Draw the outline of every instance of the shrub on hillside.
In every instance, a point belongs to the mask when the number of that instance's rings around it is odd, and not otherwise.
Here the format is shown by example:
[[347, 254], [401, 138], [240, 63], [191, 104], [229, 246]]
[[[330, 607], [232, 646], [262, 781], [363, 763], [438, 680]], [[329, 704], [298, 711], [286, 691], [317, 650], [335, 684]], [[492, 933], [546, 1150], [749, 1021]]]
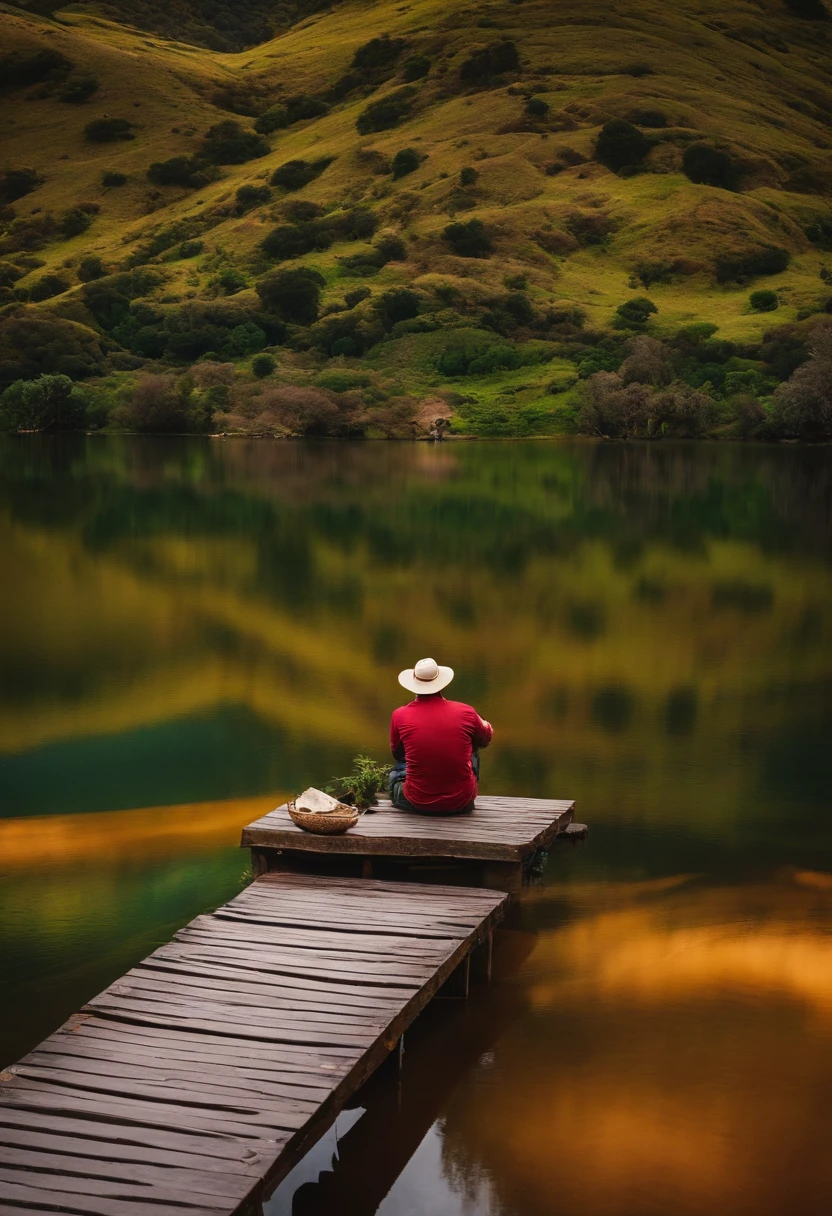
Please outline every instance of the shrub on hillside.
[[757, 312], [767, 312], [776, 310], [778, 306], [779, 302], [776, 292], [765, 289], [756, 291], [751, 293], [749, 299], [749, 303], [752, 309]]
[[190, 375], [196, 387], [202, 390], [218, 387], [229, 387], [234, 384], [236, 370], [234, 363], [220, 363], [213, 361], [208, 360], [197, 363], [190, 371]]
[[265, 390], [258, 399], [261, 410], [257, 422], [262, 428], [279, 427], [295, 434], [306, 436], [343, 436], [360, 433], [357, 400], [349, 395], [340, 396], [321, 388], [283, 386]]
[[254, 123], [254, 130], [261, 135], [269, 135], [290, 125], [290, 119], [289, 112], [286, 106], [281, 104], [276, 104], [257, 117]]
[[64, 79], [75, 65], [59, 51], [51, 49], [43, 49], [31, 54], [15, 52], [0, 57], [0, 91], [7, 92], [20, 88], [42, 83], [53, 83]]
[[459, 78], [468, 83], [485, 83], [508, 72], [512, 72], [520, 69], [520, 59], [516, 44], [512, 40], [506, 39], [492, 42], [487, 45], [472, 52], [461, 65]]
[[474, 186], [479, 178], [479, 174], [477, 170], [471, 166], [465, 166], [460, 170], [459, 177], [459, 185], [463, 188], [469, 188]]
[[87, 283], [100, 279], [107, 274], [107, 270], [100, 257], [96, 255], [87, 255], [82, 257], [78, 265], [77, 274], [80, 282]]
[[291, 191], [300, 190], [320, 176], [333, 161], [335, 157], [324, 157], [311, 162], [300, 159], [291, 160], [278, 167], [273, 173], [270, 180], [272, 185]]
[[6, 385], [15, 380], [30, 379], [45, 373], [62, 374], [77, 379], [96, 374], [104, 357], [97, 334], [87, 327], [56, 317], [25, 313], [17, 316], [5, 316], [0, 331], [0, 385]]
[[308, 268], [298, 268], [272, 272], [260, 279], [256, 285], [256, 291], [264, 307], [286, 321], [301, 325], [309, 325], [317, 321], [321, 290], [325, 283], [324, 278], [317, 272]]
[[785, 0], [785, 4], [791, 13], [803, 19], [812, 20], [821, 20], [825, 21], [830, 19], [830, 14], [822, 0]]
[[626, 385], [617, 373], [601, 371], [591, 376], [586, 383], [579, 415], [579, 427], [583, 433], [611, 439], [656, 438], [666, 435], [683, 438], [696, 438], [704, 434], [709, 427], [714, 408], [712, 399], [706, 394], [683, 384], [676, 384], [660, 391], [635, 380]]
[[379, 256], [383, 259], [383, 264], [393, 261], [404, 261], [407, 257], [407, 248], [403, 239], [394, 233], [386, 233], [379, 238], [374, 247]]
[[25, 271], [11, 262], [7, 261], [0, 261], [0, 287], [5, 288], [10, 288], [24, 276]]
[[832, 252], [832, 218], [817, 217], [804, 226], [804, 231], [809, 240], [818, 247], [825, 251]]
[[586, 158], [582, 153], [575, 149], [570, 147], [564, 147], [559, 149], [555, 155], [555, 159], [545, 166], [545, 171], [548, 176], [554, 176], [573, 166], [585, 163]]
[[333, 101], [341, 100], [358, 87], [377, 86], [391, 76], [396, 62], [407, 45], [405, 39], [391, 38], [387, 33], [369, 41], [357, 49], [347, 72], [340, 77], [329, 90], [327, 96]]
[[29, 300], [36, 302], [41, 302], [63, 293], [69, 289], [70, 283], [58, 274], [50, 273], [44, 275], [29, 286], [27, 292]]
[[699, 264], [683, 258], [674, 258], [673, 260], [657, 259], [645, 259], [637, 261], [633, 269], [634, 274], [644, 288], [648, 289], [654, 284], [669, 284], [680, 278], [687, 277], [695, 273], [701, 268]]
[[741, 174], [738, 166], [729, 153], [706, 142], [700, 141], [687, 146], [683, 152], [682, 163], [684, 172], [692, 182], [726, 189], [734, 191], [739, 188]]
[[809, 338], [806, 327], [792, 323], [778, 326], [764, 333], [759, 355], [766, 367], [766, 371], [778, 381], [785, 381], [810, 357]]
[[412, 82], [424, 78], [429, 74], [431, 66], [431, 61], [426, 55], [417, 53], [406, 58], [402, 66], [402, 76], [406, 82]]
[[413, 398], [408, 396], [391, 397], [382, 404], [373, 408], [367, 415], [367, 426], [380, 433], [387, 439], [413, 439], [417, 433], [417, 418], [420, 404]]
[[528, 296], [521, 290], [512, 290], [504, 295], [494, 298], [482, 319], [482, 324], [505, 336], [511, 334], [519, 327], [528, 327], [534, 324], [535, 318], [534, 308]]
[[68, 376], [46, 374], [34, 379], [17, 381], [7, 388], [0, 399], [0, 429], [15, 430], [62, 431], [81, 429], [85, 424], [86, 399], [84, 394]]
[[632, 110], [627, 116], [628, 120], [638, 126], [653, 129], [665, 128], [668, 124], [667, 116], [663, 111], [652, 108], [642, 108]]
[[448, 340], [436, 359], [437, 370], [441, 376], [454, 377], [472, 375], [485, 375], [504, 370], [513, 370], [522, 366], [532, 366], [547, 362], [554, 356], [555, 348], [552, 344], [536, 342], [515, 345], [509, 342], [495, 342], [493, 335], [479, 330], [457, 330], [448, 335]]
[[209, 281], [208, 285], [210, 294], [226, 296], [231, 296], [242, 290], [248, 285], [248, 281], [242, 273], [234, 267], [227, 266], [221, 268]]
[[111, 171], [105, 171], [102, 175], [102, 186], [106, 188], [118, 188], [123, 186], [127, 183], [128, 179], [127, 175], [119, 171]]
[[62, 235], [68, 239], [82, 234], [88, 230], [92, 223], [94, 212], [90, 207], [82, 206], [76, 206], [66, 211], [59, 222], [59, 228]]
[[104, 117], [89, 122], [84, 129], [85, 138], [90, 142], [99, 143], [115, 142], [134, 139], [133, 124], [124, 118]]
[[272, 320], [261, 313], [254, 313], [236, 306], [218, 301], [210, 304], [194, 302], [160, 313], [142, 302], [132, 303], [128, 320], [113, 331], [113, 337], [139, 354], [154, 355], [161, 346], [166, 358], [189, 363], [208, 354], [218, 355], [224, 359], [240, 358], [260, 350], [271, 341], [279, 341], [282, 337], [282, 326], [276, 334]]
[[58, 225], [53, 215], [48, 212], [17, 218], [7, 225], [0, 238], [0, 254], [8, 254], [18, 252], [30, 252], [40, 249], [57, 235]]
[[549, 103], [539, 97], [534, 96], [527, 99], [524, 107], [526, 114], [535, 119], [543, 119], [548, 115], [550, 108]]
[[74, 104], [83, 104], [99, 90], [99, 80], [91, 76], [83, 76], [70, 79], [59, 94], [59, 99], [65, 103]]
[[374, 233], [378, 221], [372, 212], [362, 207], [356, 207], [323, 215], [311, 220], [279, 225], [261, 241], [261, 248], [266, 255], [276, 260], [287, 260], [301, 256], [310, 251], [327, 249], [337, 240], [365, 240]]
[[162, 186], [178, 186], [190, 189], [197, 189], [207, 184], [210, 179], [203, 166], [196, 158], [179, 155], [162, 162], [153, 162], [147, 171], [147, 177], [152, 183]]
[[144, 300], [127, 298], [127, 292], [133, 293], [129, 275], [120, 275], [86, 285], [83, 291], [84, 302], [99, 324], [115, 341], [137, 355], [149, 358], [165, 358], [189, 363], [211, 353], [225, 359], [240, 358], [283, 340], [286, 330], [276, 317], [227, 301], [190, 301], [178, 307], [163, 308]]
[[345, 293], [345, 303], [348, 309], [352, 309], [365, 300], [371, 298], [372, 292], [365, 286], [361, 286]]
[[797, 369], [786, 383], [780, 385], [774, 394], [773, 411], [775, 424], [785, 435], [806, 440], [832, 439], [832, 325], [826, 323], [816, 327], [812, 334], [809, 346], [810, 358]]
[[356, 127], [359, 133], [363, 135], [381, 131], [395, 127], [399, 122], [410, 114], [416, 90], [411, 86], [405, 86], [382, 98], [369, 104], [359, 115], [356, 121]]
[[317, 248], [325, 248], [326, 244], [316, 244], [314, 230], [308, 225], [285, 224], [276, 226], [261, 242], [260, 247], [266, 256], [277, 261], [291, 260]]
[[285, 199], [282, 206], [282, 211], [286, 219], [294, 223], [302, 223], [319, 218], [326, 214], [326, 209], [319, 204], [305, 199]]
[[141, 433], [187, 433], [197, 429], [205, 429], [195, 425], [196, 421], [191, 411], [187, 393], [178, 385], [176, 377], [169, 375], [148, 375], [140, 379], [127, 406], [121, 411], [119, 420], [126, 426]]
[[353, 55], [351, 66], [358, 71], [364, 73], [374, 73], [390, 67], [395, 64], [407, 45], [406, 40], [401, 38], [392, 38], [387, 34], [373, 38], [358, 48]]
[[8, 205], [33, 192], [45, 181], [33, 168], [9, 168], [0, 173], [0, 205]]
[[227, 165], [244, 163], [268, 154], [271, 150], [266, 140], [257, 131], [247, 130], [238, 122], [228, 119], [214, 125], [209, 129], [204, 138], [198, 154], [199, 159], [213, 165]]
[[643, 328], [647, 323], [650, 316], [658, 312], [657, 306], [646, 297], [634, 297], [618, 306], [616, 310], [613, 325], [615, 329], [636, 329]]
[[483, 223], [478, 218], [465, 222], [455, 222], [447, 225], [444, 229], [442, 234], [454, 254], [461, 257], [476, 258], [487, 257], [492, 251], [493, 246]]
[[264, 205], [270, 201], [271, 195], [270, 189], [267, 185], [259, 186], [247, 184], [238, 188], [235, 197], [235, 209], [238, 214], [243, 214], [258, 206]]
[[200, 240], [188, 240], [181, 243], [176, 251], [176, 256], [180, 259], [188, 259], [200, 255], [204, 250], [204, 242]]
[[674, 377], [674, 369], [671, 350], [663, 343], [642, 333], [628, 343], [628, 355], [618, 370], [618, 374], [623, 384], [636, 383], [646, 384], [657, 387], [671, 383]]
[[370, 277], [378, 273], [389, 260], [374, 248], [367, 250], [363, 250], [357, 254], [338, 258], [338, 267], [343, 274], [358, 277]]
[[409, 174], [418, 169], [421, 163], [422, 159], [418, 151], [411, 147], [407, 147], [399, 150], [394, 156], [391, 163], [392, 175], [394, 179], [399, 179]]
[[603, 244], [616, 229], [616, 221], [605, 212], [600, 210], [586, 211], [574, 210], [567, 215], [564, 221], [564, 226], [569, 234], [577, 240], [581, 246], [591, 246]]
[[265, 353], [261, 353], [254, 356], [252, 360], [252, 371], [255, 377], [259, 379], [266, 378], [274, 373], [276, 366], [276, 360], [272, 355]]
[[391, 329], [399, 322], [414, 318], [419, 314], [420, 298], [416, 292], [406, 288], [394, 288], [377, 297], [374, 303], [374, 308], [385, 329]]
[[317, 97], [305, 94], [300, 94], [288, 98], [285, 103], [289, 116], [290, 124], [300, 121], [312, 119], [328, 113], [330, 107], [325, 101]]
[[716, 277], [719, 284], [736, 283], [743, 283], [755, 277], [780, 273], [788, 267], [790, 260], [790, 254], [786, 249], [775, 246], [766, 246], [761, 248], [740, 252], [720, 255], [716, 260]]
[[595, 142], [595, 158], [608, 168], [616, 172], [637, 167], [643, 160], [652, 145], [651, 140], [633, 124], [624, 119], [613, 119], [603, 126]]

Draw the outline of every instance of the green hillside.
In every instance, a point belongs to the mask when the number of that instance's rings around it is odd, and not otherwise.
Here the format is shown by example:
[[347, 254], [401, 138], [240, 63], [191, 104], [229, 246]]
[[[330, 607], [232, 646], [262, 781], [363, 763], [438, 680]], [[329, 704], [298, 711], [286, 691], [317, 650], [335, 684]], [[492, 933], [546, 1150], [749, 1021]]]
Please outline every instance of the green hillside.
[[[832, 161], [831, 23], [817, 0], [673, 4], [493, 0], [458, 8], [415, 0], [405, 4], [347, 2], [289, 24], [302, 6], [239, 6], [284, 32], [239, 53], [227, 53], [122, 26], [77, 5], [46, 16], [2, 6], [4, 115], [0, 169], [0, 377], [6, 386], [6, 425], [69, 425], [287, 433], [412, 434], [442, 415], [459, 434], [694, 434], [823, 436], [832, 354], [823, 335], [832, 306]], [[57, 410], [19, 387], [45, 373], [66, 373], [81, 386]], [[194, 25], [221, 8], [193, 2], [182, 6], [180, 37], [198, 38]], [[153, 5], [139, 6], [131, 19], [153, 26]]]

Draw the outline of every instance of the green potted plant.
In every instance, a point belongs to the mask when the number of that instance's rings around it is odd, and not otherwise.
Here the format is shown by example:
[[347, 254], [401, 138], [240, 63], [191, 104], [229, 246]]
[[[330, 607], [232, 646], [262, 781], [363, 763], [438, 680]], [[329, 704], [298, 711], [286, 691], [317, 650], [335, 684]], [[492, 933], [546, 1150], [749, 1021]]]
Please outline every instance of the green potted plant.
[[342, 802], [348, 802], [363, 810], [376, 805], [378, 791], [386, 787], [389, 766], [377, 763], [370, 756], [358, 755], [353, 759], [353, 770], [348, 776], [333, 778], [326, 791], [337, 795]]

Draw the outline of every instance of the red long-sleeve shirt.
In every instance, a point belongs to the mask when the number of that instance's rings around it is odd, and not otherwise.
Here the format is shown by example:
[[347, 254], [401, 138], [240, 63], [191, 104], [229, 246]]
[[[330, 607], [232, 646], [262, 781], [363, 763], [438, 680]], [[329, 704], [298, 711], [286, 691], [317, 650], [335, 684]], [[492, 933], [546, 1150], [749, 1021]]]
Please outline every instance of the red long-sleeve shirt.
[[485, 748], [492, 739], [493, 729], [472, 707], [464, 703], [446, 700], [441, 693], [420, 697], [394, 711], [391, 719], [390, 746], [395, 759], [406, 759], [407, 769], [403, 792], [406, 799], [416, 807], [438, 813], [462, 809], [476, 797], [478, 787], [471, 763], [473, 749]]

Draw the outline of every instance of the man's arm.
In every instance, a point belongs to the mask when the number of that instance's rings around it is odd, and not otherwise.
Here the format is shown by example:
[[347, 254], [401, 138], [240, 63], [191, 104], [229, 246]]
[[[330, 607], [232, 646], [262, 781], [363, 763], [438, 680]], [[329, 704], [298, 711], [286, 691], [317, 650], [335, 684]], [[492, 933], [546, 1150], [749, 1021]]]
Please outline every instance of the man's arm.
[[472, 741], [472, 745], [475, 750], [481, 750], [487, 747], [493, 739], [493, 728], [489, 722], [483, 719], [477, 714], [475, 714], [476, 721]]
[[400, 761], [405, 759], [405, 751], [394, 712], [391, 717], [390, 734], [390, 749], [395, 760]]

